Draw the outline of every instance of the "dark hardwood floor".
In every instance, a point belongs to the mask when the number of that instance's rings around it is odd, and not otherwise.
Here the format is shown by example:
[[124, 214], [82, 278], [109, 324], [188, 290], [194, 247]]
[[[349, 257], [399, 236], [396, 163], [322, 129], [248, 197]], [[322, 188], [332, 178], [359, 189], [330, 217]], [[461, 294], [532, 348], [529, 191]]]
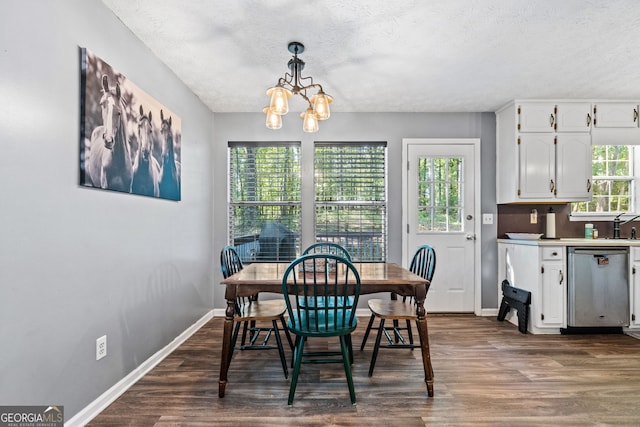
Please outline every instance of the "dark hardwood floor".
[[[294, 404], [287, 406], [289, 381], [284, 378], [277, 351], [238, 351], [233, 356], [225, 398], [218, 398], [218, 380], [223, 318], [213, 319], [92, 421], [89, 426], [320, 426], [335, 425], [358, 426], [567, 426], [640, 425], [640, 340], [624, 335], [523, 335], [514, 325], [491, 318], [466, 315], [429, 315], [431, 353], [435, 375], [435, 397], [427, 397], [420, 352], [404, 349], [380, 350], [373, 378], [367, 376], [373, 341], [371, 337], [364, 352], [359, 347], [368, 320], [362, 317], [354, 338], [354, 379], [358, 402], [351, 406], [342, 365], [303, 365]], [[337, 346], [337, 339], [314, 340], [314, 346]]]

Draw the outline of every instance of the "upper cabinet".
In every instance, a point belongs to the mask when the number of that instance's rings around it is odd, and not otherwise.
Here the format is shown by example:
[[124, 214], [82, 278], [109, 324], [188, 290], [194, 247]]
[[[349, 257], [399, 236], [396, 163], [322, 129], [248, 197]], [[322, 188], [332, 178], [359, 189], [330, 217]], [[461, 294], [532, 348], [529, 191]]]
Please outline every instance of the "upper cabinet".
[[593, 122], [591, 102], [580, 102], [522, 101], [512, 103], [497, 112], [497, 203], [536, 202], [565, 202], [590, 200], [592, 175], [590, 130]]
[[638, 128], [638, 103], [612, 102], [601, 102], [593, 104], [594, 127], [599, 128]]
[[640, 145], [639, 108], [639, 102], [598, 101], [594, 101], [592, 106], [593, 124], [591, 132], [591, 140], [593, 145]]
[[517, 130], [522, 133], [543, 132], [589, 132], [592, 124], [591, 104], [587, 102], [563, 102], [559, 103], [547, 102], [518, 103], [518, 123]]

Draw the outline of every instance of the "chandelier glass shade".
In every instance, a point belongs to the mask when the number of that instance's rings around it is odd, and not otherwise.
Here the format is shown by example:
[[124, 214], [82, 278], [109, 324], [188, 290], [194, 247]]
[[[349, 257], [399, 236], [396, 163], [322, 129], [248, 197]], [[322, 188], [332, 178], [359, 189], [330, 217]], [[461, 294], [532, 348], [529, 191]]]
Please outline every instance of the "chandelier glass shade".
[[[308, 102], [308, 108], [300, 116], [303, 121], [303, 132], [318, 132], [318, 120], [327, 120], [330, 116], [330, 109], [329, 104], [333, 101], [332, 97], [326, 94], [320, 84], [315, 84], [312, 77], [302, 77], [301, 73], [306, 63], [297, 56], [304, 51], [304, 44], [297, 42], [290, 42], [287, 49], [294, 55], [289, 61], [288, 66], [290, 71], [280, 78], [275, 86], [267, 90], [267, 94], [270, 98], [270, 104], [262, 110], [266, 115], [266, 127], [272, 129], [280, 129], [282, 125], [282, 120], [281, 116], [287, 114], [289, 110], [288, 101], [292, 95], [299, 95]], [[309, 97], [306, 91], [317, 89], [317, 94]], [[302, 81], [310, 83], [305, 85]]]

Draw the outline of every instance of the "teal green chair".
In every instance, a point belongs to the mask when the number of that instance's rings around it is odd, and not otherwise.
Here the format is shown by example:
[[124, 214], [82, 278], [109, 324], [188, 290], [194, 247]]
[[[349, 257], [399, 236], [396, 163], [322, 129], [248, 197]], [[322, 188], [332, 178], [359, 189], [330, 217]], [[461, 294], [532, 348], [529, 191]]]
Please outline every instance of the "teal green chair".
[[[311, 245], [303, 251], [302, 255], [315, 254], [331, 254], [339, 256], [351, 261], [352, 261], [350, 254], [344, 247], [336, 243], [330, 242], [318, 242]], [[312, 304], [321, 304], [332, 303], [323, 299], [319, 299], [315, 300], [311, 299], [308, 302]], [[304, 298], [299, 298], [298, 303], [300, 306], [304, 306], [307, 302]], [[342, 301], [338, 299], [338, 303], [342, 304]]]
[[[343, 363], [352, 404], [356, 404], [356, 399], [351, 369], [352, 352], [351, 343], [351, 333], [356, 329], [357, 321], [355, 312], [360, 292], [360, 276], [354, 265], [347, 259], [333, 254], [321, 253], [300, 256], [289, 265], [282, 278], [282, 289], [289, 317], [288, 324], [289, 331], [296, 335], [295, 341], [293, 370], [288, 401], [290, 406], [293, 402], [302, 363]], [[339, 337], [340, 352], [334, 351], [304, 352], [304, 346], [309, 337]], [[327, 304], [315, 304], [310, 301], [326, 300]], [[306, 301], [303, 305], [291, 302]], [[289, 299], [289, 294], [296, 297]]]
[[348, 261], [352, 261], [350, 254], [344, 247], [336, 243], [330, 242], [318, 242], [307, 247], [303, 252], [302, 255], [321, 253], [325, 253], [337, 255], [347, 259]]

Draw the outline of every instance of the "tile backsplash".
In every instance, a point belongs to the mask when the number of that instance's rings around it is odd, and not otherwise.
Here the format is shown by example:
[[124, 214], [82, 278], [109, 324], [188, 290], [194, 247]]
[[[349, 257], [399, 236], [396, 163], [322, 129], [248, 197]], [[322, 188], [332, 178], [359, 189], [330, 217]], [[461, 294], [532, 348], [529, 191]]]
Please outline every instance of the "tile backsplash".
[[[593, 223], [598, 232], [600, 238], [611, 238], [613, 234], [613, 221], [569, 221], [569, 215], [571, 211], [571, 204], [508, 204], [498, 205], [497, 224], [497, 238], [506, 238], [506, 232], [523, 233], [546, 233], [546, 214], [552, 207], [556, 218], [556, 238], [567, 238], [584, 237], [584, 225], [588, 222]], [[635, 221], [621, 226], [621, 238], [629, 238], [631, 231], [631, 227], [635, 226], [640, 232], [640, 222]], [[530, 218], [533, 209], [537, 210], [537, 224], [530, 224]]]

